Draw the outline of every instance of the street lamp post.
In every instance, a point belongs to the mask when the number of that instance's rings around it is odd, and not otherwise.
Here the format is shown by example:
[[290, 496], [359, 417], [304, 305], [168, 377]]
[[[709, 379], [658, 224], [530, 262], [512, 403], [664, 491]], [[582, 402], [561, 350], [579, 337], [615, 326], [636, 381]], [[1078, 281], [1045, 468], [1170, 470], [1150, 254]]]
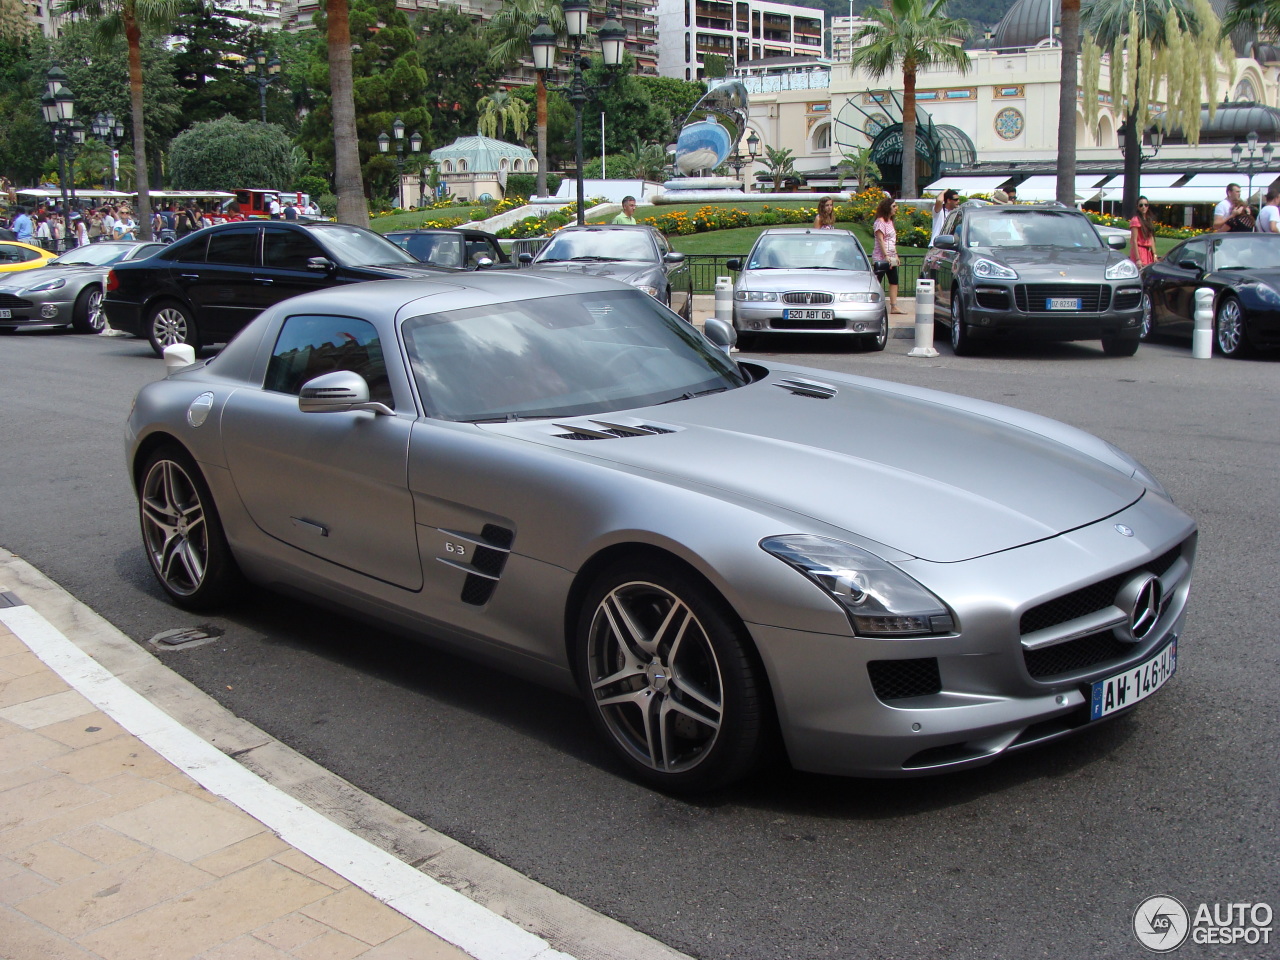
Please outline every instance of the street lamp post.
[[1152, 150], [1150, 154], [1143, 153], [1143, 131], [1137, 130], [1133, 138], [1136, 145], [1132, 157], [1129, 153], [1127, 145], [1130, 135], [1129, 125], [1135, 121], [1129, 116], [1118, 130], [1121, 154], [1125, 162], [1125, 185], [1122, 202], [1122, 217], [1132, 217], [1136, 212], [1136, 202], [1140, 189], [1141, 164], [1144, 160], [1155, 158], [1163, 144], [1164, 134], [1163, 126], [1159, 123], [1152, 126], [1148, 133]]
[[[405, 125], [401, 118], [397, 117], [393, 124], [394, 141], [396, 146], [397, 191], [398, 208], [405, 209], [403, 190], [403, 171], [405, 162], [404, 151], [404, 143]], [[384, 130], [377, 138], [379, 152], [384, 154], [388, 153], [392, 139]], [[409, 139], [412, 154], [420, 153], [423, 139], [419, 132], [415, 131]]]
[[[584, 162], [582, 123], [584, 105], [613, 82], [616, 68], [621, 67], [626, 31], [611, 14], [596, 32], [601, 44], [603, 62], [608, 72], [606, 82], [600, 85], [587, 85], [582, 72], [589, 64], [589, 58], [582, 56], [582, 41], [587, 37], [590, 0], [563, 0], [566, 27], [572, 46], [571, 62], [572, 72], [569, 84], [563, 87], [547, 87], [566, 94], [575, 111], [575, 150], [577, 201], [577, 224], [585, 223], [585, 206], [583, 170]], [[543, 15], [529, 38], [536, 70], [545, 77], [554, 69], [557, 50], [557, 37]]]
[[106, 144], [112, 152], [111, 181], [111, 187], [114, 192], [117, 188], [118, 176], [118, 155], [116, 151], [124, 136], [124, 127], [109, 110], [106, 114], [98, 113], [92, 122], [91, 129], [95, 138]]
[[70, 208], [68, 186], [68, 171], [73, 169], [75, 145], [85, 142], [85, 130], [84, 125], [74, 120], [75, 96], [65, 84], [67, 77], [59, 66], [54, 66], [46, 73], [46, 92], [41, 101], [42, 116], [50, 126], [58, 161], [63, 213], [69, 220]]
[[[760, 154], [760, 139], [753, 130], [748, 133], [747, 142], [748, 154], [752, 166]], [[749, 187], [750, 176], [748, 176], [748, 183], [744, 183], [744, 192], [750, 192]]]
[[260, 49], [252, 56], [246, 59], [243, 66], [243, 70], [248, 79], [257, 86], [259, 92], [261, 119], [263, 123], [267, 123], [266, 90], [270, 84], [278, 79], [281, 68], [281, 63], [278, 58], [272, 56], [268, 61], [268, 55], [266, 51]]
[[1248, 146], [1248, 156], [1244, 157], [1244, 149], [1240, 143], [1236, 142], [1231, 149], [1231, 153], [1233, 164], [1238, 171], [1241, 167], [1242, 159], [1248, 174], [1248, 192], [1246, 196], [1246, 203], [1251, 205], [1253, 196], [1252, 189], [1252, 179], [1255, 167], [1255, 160], [1260, 160], [1260, 166], [1265, 169], [1270, 164], [1274, 150], [1273, 145], [1268, 142], [1262, 147], [1259, 158], [1257, 150], [1258, 138], [1257, 131], [1251, 131], [1246, 138]]

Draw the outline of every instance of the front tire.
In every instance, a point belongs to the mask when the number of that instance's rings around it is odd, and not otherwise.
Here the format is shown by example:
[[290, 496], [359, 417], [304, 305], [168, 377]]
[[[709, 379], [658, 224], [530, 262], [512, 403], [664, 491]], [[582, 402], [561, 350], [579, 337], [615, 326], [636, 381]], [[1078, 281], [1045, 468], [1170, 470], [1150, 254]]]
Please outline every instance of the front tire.
[[1105, 355], [1113, 357], [1130, 357], [1135, 355], [1138, 350], [1141, 341], [1139, 337], [1102, 337], [1101, 342]]
[[1142, 313], [1139, 337], [1141, 342], [1149, 342], [1154, 335], [1154, 322], [1151, 299], [1149, 295], [1145, 290], [1142, 295]]
[[194, 320], [186, 307], [174, 301], [165, 301], [156, 305], [150, 312], [147, 323], [148, 340], [157, 356], [162, 358], [164, 347], [179, 344], [189, 344], [198, 355], [201, 348], [199, 334]]
[[150, 455], [142, 471], [139, 492], [139, 514], [143, 544], [153, 572], [164, 590], [177, 605], [194, 610], [208, 609], [224, 601], [241, 582], [238, 569], [225, 537], [212, 496], [195, 462], [180, 446], [165, 445]]
[[697, 792], [718, 788], [744, 777], [763, 756], [768, 708], [766, 688], [742, 624], [719, 596], [675, 564], [649, 559], [614, 565], [598, 578], [588, 595], [578, 622], [576, 655], [579, 681], [595, 726], [638, 778], [657, 789], [675, 792]]
[[889, 335], [889, 322], [887, 314], [884, 318], [880, 331], [876, 334], [869, 337], [862, 338], [866, 350], [873, 352], [882, 351], [885, 349]]
[[1226, 296], [1220, 303], [1215, 323], [1214, 339], [1218, 349], [1223, 356], [1231, 358], [1240, 358], [1250, 355], [1251, 345], [1248, 339], [1243, 310], [1238, 300], [1232, 296]]
[[95, 286], [91, 286], [82, 291], [77, 298], [74, 305], [72, 315], [72, 326], [75, 332], [83, 334], [98, 334], [105, 328], [105, 316], [101, 307], [103, 295], [101, 288]]
[[956, 289], [952, 292], [951, 303], [951, 313], [950, 336], [953, 354], [961, 357], [972, 356], [974, 352], [973, 339], [967, 328], [964, 316], [962, 293]]

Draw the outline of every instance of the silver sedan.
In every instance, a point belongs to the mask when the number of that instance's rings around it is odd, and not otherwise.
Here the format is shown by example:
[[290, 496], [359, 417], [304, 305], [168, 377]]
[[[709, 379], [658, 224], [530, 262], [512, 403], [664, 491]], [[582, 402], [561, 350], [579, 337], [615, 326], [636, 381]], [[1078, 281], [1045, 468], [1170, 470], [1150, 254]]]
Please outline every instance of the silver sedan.
[[770, 228], [761, 233], [746, 260], [728, 260], [728, 269], [739, 271], [734, 290], [734, 324], [742, 341], [768, 332], [815, 332], [851, 335], [869, 349], [883, 350], [888, 338], [888, 320], [883, 293], [857, 237], [845, 230], [801, 228]]
[[145, 258], [164, 249], [165, 244], [139, 241], [114, 241], [97, 243], [77, 247], [50, 261], [45, 266], [15, 274], [0, 275], [0, 329], [10, 329], [69, 326], [79, 333], [100, 333], [107, 323], [101, 307], [107, 276], [113, 264]]
[[621, 767], [660, 790], [706, 790], [748, 775], [779, 745], [798, 769], [849, 775], [910, 776], [966, 768], [1094, 726], [1134, 707], [1173, 677], [1195, 553], [1196, 526], [1137, 462], [1095, 436], [1022, 411], [900, 384], [728, 356], [728, 325], [707, 321], [714, 344], [653, 298], [615, 280], [488, 270], [425, 280], [360, 283], [300, 296], [269, 307], [217, 356], [141, 389], [127, 426], [127, 464], [139, 506], [142, 547], [161, 586], [179, 606], [205, 609], [236, 595], [242, 579], [339, 604], [541, 682], [580, 692]]

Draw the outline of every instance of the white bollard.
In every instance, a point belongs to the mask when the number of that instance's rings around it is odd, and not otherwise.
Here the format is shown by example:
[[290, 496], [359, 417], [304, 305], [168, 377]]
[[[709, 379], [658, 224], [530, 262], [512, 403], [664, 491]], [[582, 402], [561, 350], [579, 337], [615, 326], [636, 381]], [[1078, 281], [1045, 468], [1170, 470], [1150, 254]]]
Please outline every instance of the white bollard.
[[1193, 332], [1192, 357], [1196, 359], [1210, 359], [1212, 355], [1213, 335], [1213, 308], [1214, 290], [1202, 287], [1195, 291], [1194, 325]]
[[715, 294], [715, 317], [720, 320], [732, 326], [733, 322], [733, 281], [731, 277], [717, 277], [714, 288]]
[[917, 281], [915, 295], [916, 301], [915, 346], [908, 352], [909, 357], [935, 358], [941, 354], [933, 347], [934, 333], [934, 280], [922, 279]]
[[195, 363], [195, 350], [188, 344], [175, 344], [163, 348], [163, 360], [166, 370], [166, 376]]

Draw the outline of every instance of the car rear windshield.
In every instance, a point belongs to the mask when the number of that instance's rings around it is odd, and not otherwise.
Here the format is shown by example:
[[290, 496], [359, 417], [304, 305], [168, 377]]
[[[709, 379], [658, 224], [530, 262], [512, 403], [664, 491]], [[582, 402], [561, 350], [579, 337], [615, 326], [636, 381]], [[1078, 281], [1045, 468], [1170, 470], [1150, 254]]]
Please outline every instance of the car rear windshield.
[[403, 332], [416, 382], [428, 415], [442, 419], [479, 422], [570, 416], [639, 407], [740, 387], [747, 382], [735, 363], [701, 337], [693, 327], [640, 291], [606, 291], [494, 304], [405, 320]]
[[312, 234], [322, 245], [336, 254], [339, 262], [348, 266], [380, 265], [419, 262], [416, 258], [384, 237], [369, 230], [347, 225], [333, 224], [314, 230]]
[[746, 269], [821, 269], [870, 271], [869, 266], [860, 244], [850, 235], [815, 233], [808, 234], [786, 234], [761, 237], [750, 256]]
[[567, 232], [563, 231], [557, 234], [537, 257], [538, 263], [579, 260], [589, 261], [630, 260], [634, 261], [655, 262], [657, 258], [656, 246], [647, 231], [635, 229], [625, 230], [598, 230]]
[[1078, 249], [1103, 249], [1102, 241], [1088, 219], [1075, 212], [1047, 210], [1014, 209], [992, 212], [970, 218], [967, 240], [968, 247], [1010, 247], [1039, 246]]

